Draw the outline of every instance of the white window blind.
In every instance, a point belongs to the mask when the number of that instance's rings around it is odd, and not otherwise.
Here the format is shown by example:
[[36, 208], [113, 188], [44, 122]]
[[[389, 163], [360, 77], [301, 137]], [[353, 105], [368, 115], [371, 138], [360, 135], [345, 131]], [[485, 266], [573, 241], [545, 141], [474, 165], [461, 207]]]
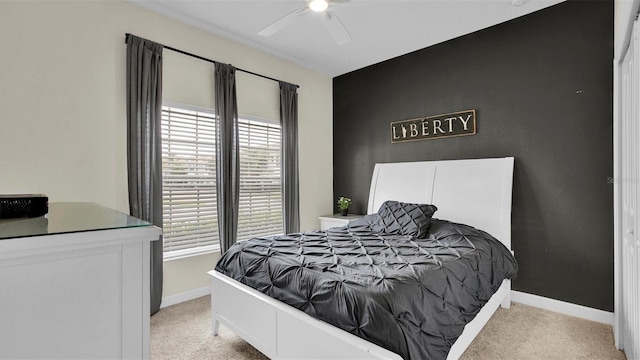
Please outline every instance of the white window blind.
[[244, 240], [256, 237], [283, 233], [281, 165], [281, 134], [280, 125], [244, 119], [239, 119], [240, 169], [240, 201], [238, 220], [238, 240]]
[[162, 112], [163, 218], [164, 252], [174, 256], [178, 256], [204, 250], [212, 250], [219, 240], [218, 234], [216, 194], [216, 134], [215, 119], [213, 115], [198, 111], [172, 107], [163, 107]]
[[[162, 106], [162, 137], [164, 245], [165, 259], [177, 258], [219, 249], [216, 195], [216, 130], [215, 117], [211, 112], [186, 106]], [[240, 204], [238, 218], [238, 240], [245, 240], [254, 237], [281, 234], [283, 230], [281, 177], [281, 133], [279, 125], [262, 120], [243, 117], [239, 121], [240, 179]]]

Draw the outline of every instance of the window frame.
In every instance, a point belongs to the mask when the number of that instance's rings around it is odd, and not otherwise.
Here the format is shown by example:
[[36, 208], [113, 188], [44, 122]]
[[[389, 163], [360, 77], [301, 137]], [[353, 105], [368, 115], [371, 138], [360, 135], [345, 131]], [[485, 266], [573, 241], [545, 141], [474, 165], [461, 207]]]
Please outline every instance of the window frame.
[[[163, 243], [163, 261], [169, 261], [191, 257], [219, 252], [221, 251], [219, 240], [216, 244], [196, 247], [192, 248], [176, 250], [165, 252]], [[215, 118], [215, 110], [210, 108], [170, 101], [163, 101], [160, 107], [170, 107], [203, 113], [210, 115]], [[282, 137], [282, 130], [280, 120], [264, 118], [256, 116], [238, 114], [238, 120], [246, 120], [265, 123], [280, 126], [281, 135]], [[284, 222], [282, 231], [284, 231]], [[282, 168], [282, 161], [280, 165]]]

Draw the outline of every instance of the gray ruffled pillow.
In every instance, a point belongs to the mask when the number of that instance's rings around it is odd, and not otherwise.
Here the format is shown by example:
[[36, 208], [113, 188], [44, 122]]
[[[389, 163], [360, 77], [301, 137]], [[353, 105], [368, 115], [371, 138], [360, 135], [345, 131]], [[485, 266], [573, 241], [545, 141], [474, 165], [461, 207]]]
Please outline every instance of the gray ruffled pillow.
[[438, 208], [434, 205], [424, 204], [404, 203], [396, 201], [385, 201], [381, 206], [378, 212], [380, 218], [375, 227], [380, 229], [383, 233], [406, 235], [410, 235], [419, 238], [424, 237], [427, 233], [430, 222], [433, 215]]

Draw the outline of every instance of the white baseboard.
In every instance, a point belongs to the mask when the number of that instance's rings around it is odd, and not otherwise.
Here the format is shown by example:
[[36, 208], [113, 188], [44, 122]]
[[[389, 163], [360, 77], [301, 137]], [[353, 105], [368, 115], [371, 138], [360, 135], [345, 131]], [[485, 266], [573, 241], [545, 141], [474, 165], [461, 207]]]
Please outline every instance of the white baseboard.
[[181, 293], [165, 297], [163, 297], [160, 308], [163, 308], [191, 300], [204, 296], [210, 295], [211, 291], [211, 286], [206, 286], [204, 287], [198, 288]]
[[614, 319], [614, 313], [574, 304], [553, 299], [540, 296], [512, 290], [511, 293], [511, 301], [560, 313], [610, 325], [613, 325]]

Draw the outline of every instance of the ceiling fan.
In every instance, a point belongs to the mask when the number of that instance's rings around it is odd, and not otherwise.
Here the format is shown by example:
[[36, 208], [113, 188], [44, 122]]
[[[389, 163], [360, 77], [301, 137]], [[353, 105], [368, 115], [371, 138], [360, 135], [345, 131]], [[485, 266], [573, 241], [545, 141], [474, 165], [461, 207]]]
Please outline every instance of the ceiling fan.
[[283, 29], [299, 16], [313, 12], [320, 13], [324, 24], [332, 37], [339, 46], [350, 41], [351, 37], [345, 26], [330, 8], [341, 2], [347, 2], [338, 0], [310, 0], [305, 7], [289, 13], [278, 19], [260, 31], [258, 35], [268, 37]]

